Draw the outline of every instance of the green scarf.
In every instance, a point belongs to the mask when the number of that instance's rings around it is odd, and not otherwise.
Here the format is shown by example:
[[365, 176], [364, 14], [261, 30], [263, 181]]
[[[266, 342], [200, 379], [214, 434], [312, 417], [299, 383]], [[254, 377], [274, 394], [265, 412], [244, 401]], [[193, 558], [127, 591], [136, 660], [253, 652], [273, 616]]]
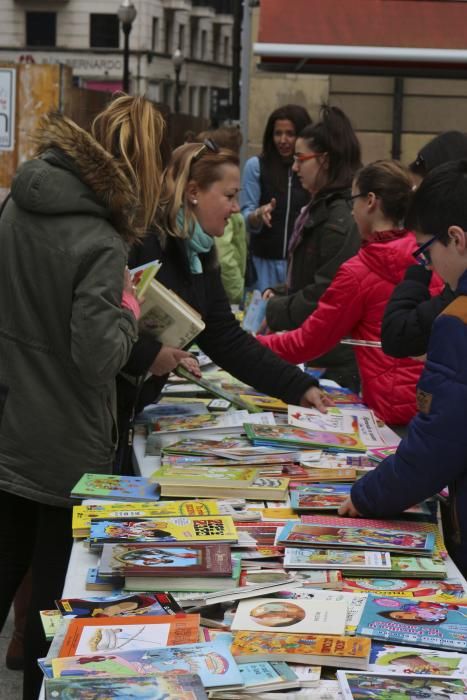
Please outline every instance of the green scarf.
[[[185, 246], [191, 274], [201, 274], [203, 270], [199, 254], [205, 253], [209, 252], [214, 244], [214, 239], [203, 231], [203, 230], [196, 219], [189, 232], [189, 237], [185, 239]], [[180, 229], [183, 229], [184, 221], [184, 210], [182, 206], [177, 215], [177, 223]]]

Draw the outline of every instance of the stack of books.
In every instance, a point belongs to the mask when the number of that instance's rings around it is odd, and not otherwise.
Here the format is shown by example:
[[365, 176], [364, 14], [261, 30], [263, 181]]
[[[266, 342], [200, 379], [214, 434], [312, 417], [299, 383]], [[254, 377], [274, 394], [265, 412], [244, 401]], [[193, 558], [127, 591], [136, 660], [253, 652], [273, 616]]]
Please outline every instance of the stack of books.
[[[73, 506], [72, 534], [99, 556], [99, 564], [87, 573], [86, 596], [56, 600], [56, 611], [42, 611], [54, 634], [49, 656], [39, 662], [44, 673], [47, 699], [140, 697], [169, 700], [235, 700], [375, 698], [430, 697], [467, 697], [467, 593], [461, 580], [447, 578], [445, 545], [436, 521], [436, 501], [416, 505], [396, 520], [340, 518], [336, 511], [349, 494], [353, 482], [396, 448], [384, 442], [384, 428], [355, 396], [338, 389], [336, 407], [326, 416], [293, 405], [265, 419], [235, 405], [235, 396], [248, 402], [256, 395], [217, 374], [222, 391], [231, 392], [230, 410], [207, 408], [211, 399], [198, 393], [183, 397], [171, 392], [137, 419], [151, 455], [160, 455], [160, 466], [147, 478], [86, 474], [73, 489], [73, 497], [100, 499]], [[214, 422], [225, 420], [222, 432], [211, 432]], [[193, 436], [184, 419], [199, 431]], [[257, 408], [267, 405], [265, 401], [252, 401]], [[162, 445], [157, 435], [167, 435]]]

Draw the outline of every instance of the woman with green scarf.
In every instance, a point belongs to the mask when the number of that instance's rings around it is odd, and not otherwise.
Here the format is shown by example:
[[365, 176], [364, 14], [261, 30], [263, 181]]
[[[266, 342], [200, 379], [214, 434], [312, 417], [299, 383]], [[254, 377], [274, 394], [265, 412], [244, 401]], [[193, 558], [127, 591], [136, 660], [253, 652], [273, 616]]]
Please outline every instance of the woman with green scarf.
[[[214, 239], [222, 236], [230, 216], [240, 210], [237, 199], [240, 187], [239, 158], [234, 152], [219, 148], [209, 139], [202, 143], [190, 143], [176, 148], [166, 172], [161, 203], [154, 226], [141, 244], [135, 246], [130, 254], [129, 267], [135, 267], [155, 259], [163, 262], [157, 279], [171, 289], [201, 314], [206, 327], [196, 339], [197, 344], [214, 362], [240, 380], [267, 394], [292, 404], [313, 405], [325, 411], [317, 381], [294, 366], [282, 360], [241, 329], [232, 312], [222, 283]], [[142, 334], [135, 345], [129, 361], [124, 371], [128, 378], [119, 377], [120, 434], [126, 443], [125, 431], [130, 414], [157, 399], [170, 371], [176, 364], [178, 350], [160, 344], [154, 337]], [[152, 375], [137, 393], [134, 382], [127, 376], [144, 377], [148, 372]]]

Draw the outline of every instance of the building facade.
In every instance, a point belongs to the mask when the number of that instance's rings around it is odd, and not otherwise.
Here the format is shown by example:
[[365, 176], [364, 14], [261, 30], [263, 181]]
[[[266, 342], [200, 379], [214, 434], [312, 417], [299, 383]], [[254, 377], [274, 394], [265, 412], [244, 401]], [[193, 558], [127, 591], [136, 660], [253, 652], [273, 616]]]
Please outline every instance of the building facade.
[[[130, 80], [133, 94], [145, 94], [152, 100], [174, 107], [176, 85], [175, 70], [172, 57], [176, 49], [180, 49], [184, 59], [179, 76], [180, 111], [197, 116], [207, 117], [215, 115], [220, 105], [230, 102], [232, 66], [232, 33], [233, 27], [232, 0], [132, 0], [137, 12], [130, 36]], [[0, 61], [10, 61], [18, 63], [63, 63], [72, 67], [74, 83], [78, 86], [96, 90], [114, 91], [122, 88], [123, 60], [123, 35], [117, 14], [121, 0], [0, 0]]]

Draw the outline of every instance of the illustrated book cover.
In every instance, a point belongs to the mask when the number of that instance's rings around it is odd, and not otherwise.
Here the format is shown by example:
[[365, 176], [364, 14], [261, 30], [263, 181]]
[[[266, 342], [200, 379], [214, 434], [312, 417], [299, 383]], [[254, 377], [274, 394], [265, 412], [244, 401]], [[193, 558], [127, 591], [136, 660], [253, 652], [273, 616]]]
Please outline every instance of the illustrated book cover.
[[63, 616], [102, 618], [117, 616], [129, 616], [140, 615], [144, 616], [165, 615], [172, 615], [184, 612], [170, 593], [151, 593], [153, 594], [114, 595], [103, 598], [65, 598], [55, 601], [58, 609]]
[[112, 678], [86, 678], [46, 679], [45, 685], [46, 700], [130, 700], [130, 698], [140, 698], [146, 700], [207, 700], [208, 696], [198, 675], [188, 674], [174, 675], [169, 672], [145, 677], [139, 676]]
[[153, 647], [163, 647], [171, 645], [192, 643], [197, 640], [199, 633], [199, 625], [200, 619], [198, 614], [183, 615], [151, 616], [143, 618], [139, 616], [129, 616], [124, 618], [117, 616], [105, 618], [72, 618], [58, 655], [60, 657], [90, 654], [112, 654], [120, 651], [143, 650]]
[[440, 698], [447, 700], [459, 700], [466, 697], [467, 691], [467, 680], [431, 677], [406, 678], [405, 676], [386, 676], [338, 671], [337, 673], [341, 691], [344, 700], [357, 700], [368, 697], [376, 698], [380, 700], [401, 700], [405, 698], [426, 698], [433, 700]]
[[357, 629], [357, 634], [373, 639], [418, 646], [461, 651], [467, 652], [467, 607], [449, 603], [438, 603], [407, 598], [387, 597], [380, 597], [369, 594], [360, 623]]
[[331, 634], [341, 635], [345, 633], [347, 610], [347, 603], [342, 600], [308, 600], [304, 599], [282, 600], [275, 598], [260, 598], [262, 599], [244, 600], [239, 603], [231, 627], [234, 631], [238, 630], [266, 632], [276, 630], [282, 633]]
[[452, 652], [441, 650], [385, 644], [373, 641], [368, 671], [385, 675], [396, 675], [413, 676], [424, 675], [443, 676], [455, 678], [467, 678], [467, 655], [460, 652]]
[[330, 450], [366, 452], [366, 448], [357, 435], [322, 431], [312, 431], [297, 427], [286, 425], [262, 425], [245, 423], [244, 428], [248, 439], [252, 441], [253, 445], [267, 446], [284, 445], [288, 445], [299, 448], [316, 447], [323, 447]]
[[70, 496], [74, 498], [103, 498], [122, 501], [159, 501], [158, 485], [150, 482], [146, 477], [136, 477], [120, 475], [86, 473], [80, 479], [71, 491]]

